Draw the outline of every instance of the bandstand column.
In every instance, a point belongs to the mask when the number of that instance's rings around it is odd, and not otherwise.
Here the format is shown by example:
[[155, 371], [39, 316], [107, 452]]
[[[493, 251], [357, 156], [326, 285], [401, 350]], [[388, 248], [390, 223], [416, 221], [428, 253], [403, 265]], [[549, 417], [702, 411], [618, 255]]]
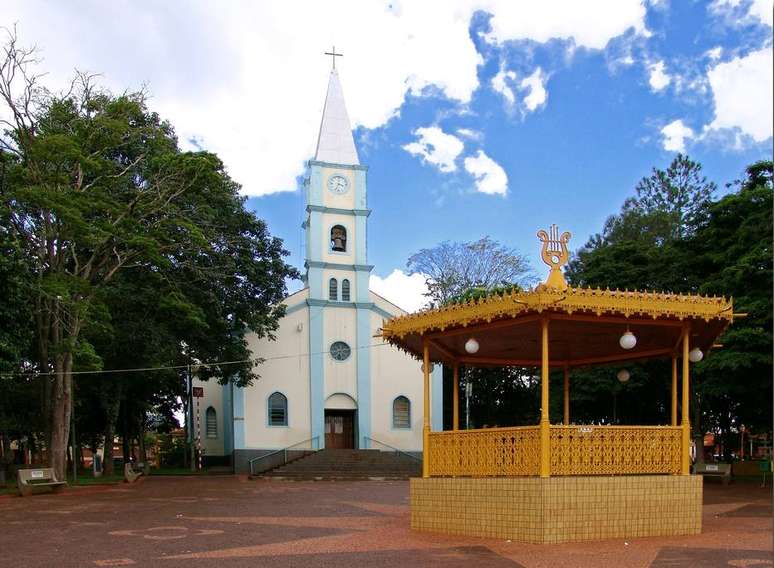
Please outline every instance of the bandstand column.
[[678, 394], [677, 389], [678, 380], [677, 365], [677, 357], [673, 356], [671, 360], [672, 366], [672, 374], [671, 397], [671, 426], [675, 427], [678, 425], [677, 420], [677, 398]]
[[542, 345], [541, 370], [541, 407], [540, 430], [540, 477], [550, 477], [550, 432], [549, 409], [549, 329], [549, 322], [548, 317], [541, 319]]
[[570, 390], [570, 384], [569, 367], [565, 364], [564, 371], [564, 393], [563, 404], [564, 402], [563, 423], [565, 425], [569, 425], [570, 421], [570, 406], [569, 402]]
[[690, 327], [686, 325], [683, 329], [683, 336], [682, 345], [683, 349], [682, 358], [682, 415], [681, 419], [682, 433], [682, 452], [681, 475], [690, 475], [690, 433], [689, 410], [689, 357], [690, 347], [689, 343], [690, 331]]
[[429, 444], [430, 422], [430, 370], [429, 347], [427, 339], [423, 339], [423, 364], [424, 386], [424, 409], [423, 432], [423, 450], [422, 473], [423, 478], [429, 478]]
[[453, 430], [459, 430], [459, 364], [455, 362], [453, 366]]

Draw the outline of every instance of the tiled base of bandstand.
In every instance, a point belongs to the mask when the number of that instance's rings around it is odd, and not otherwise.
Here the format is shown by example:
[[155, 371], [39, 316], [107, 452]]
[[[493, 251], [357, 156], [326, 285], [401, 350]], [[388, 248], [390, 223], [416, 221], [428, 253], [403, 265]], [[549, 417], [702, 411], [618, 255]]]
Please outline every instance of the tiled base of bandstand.
[[658, 475], [633, 475], [627, 476], [518, 477], [504, 478], [411, 478], [411, 529], [451, 534], [508, 539], [526, 543], [555, 543], [604, 539], [697, 534], [701, 532], [702, 476]]

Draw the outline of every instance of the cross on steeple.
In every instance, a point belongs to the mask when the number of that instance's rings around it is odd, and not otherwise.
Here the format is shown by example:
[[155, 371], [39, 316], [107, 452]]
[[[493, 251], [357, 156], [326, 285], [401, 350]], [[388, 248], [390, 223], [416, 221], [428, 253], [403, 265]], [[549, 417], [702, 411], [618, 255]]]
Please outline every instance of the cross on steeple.
[[335, 71], [335, 57], [339, 56], [343, 56], [343, 54], [337, 53], [335, 51], [335, 46], [333, 46], [332, 52], [325, 52], [325, 55], [329, 55], [332, 56], [332, 67]]

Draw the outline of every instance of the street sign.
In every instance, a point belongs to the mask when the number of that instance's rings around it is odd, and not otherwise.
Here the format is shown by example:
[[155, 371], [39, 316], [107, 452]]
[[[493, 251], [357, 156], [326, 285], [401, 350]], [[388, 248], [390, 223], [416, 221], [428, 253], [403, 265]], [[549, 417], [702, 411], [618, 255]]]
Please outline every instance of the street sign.
[[192, 396], [195, 398], [202, 398], [204, 395], [204, 391], [203, 387], [192, 387]]

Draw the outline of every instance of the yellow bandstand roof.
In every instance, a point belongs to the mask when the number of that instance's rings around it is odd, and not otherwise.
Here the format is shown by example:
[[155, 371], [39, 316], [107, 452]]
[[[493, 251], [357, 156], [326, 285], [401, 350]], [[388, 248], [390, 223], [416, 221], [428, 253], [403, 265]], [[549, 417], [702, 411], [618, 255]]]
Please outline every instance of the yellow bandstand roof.
[[[541, 320], [550, 320], [549, 364], [572, 367], [675, 355], [679, 349], [684, 328], [690, 327], [690, 345], [708, 352], [716, 339], [734, 319], [733, 302], [722, 297], [653, 292], [568, 287], [560, 268], [569, 261], [568, 242], [571, 236], [569, 232], [560, 234], [555, 224], [546, 231], [538, 231], [537, 236], [543, 243], [541, 258], [551, 269], [546, 282], [531, 290], [494, 293], [489, 296], [393, 318], [383, 323], [382, 338], [421, 359], [423, 353], [423, 342], [427, 340], [431, 360], [476, 365], [513, 366], [541, 366]], [[628, 329], [637, 337], [636, 347], [628, 350], [620, 347], [619, 338]], [[466, 351], [465, 342], [474, 337], [479, 343], [478, 352], [471, 354]]]
[[[431, 359], [437, 361], [472, 363], [487, 365], [540, 365], [540, 318], [548, 317], [551, 321], [551, 365], [566, 364], [573, 366], [670, 355], [678, 346], [682, 326], [691, 325], [692, 345], [708, 350], [734, 317], [732, 301], [725, 298], [667, 293], [581, 288], [556, 289], [542, 284], [532, 290], [491, 295], [487, 297], [392, 318], [384, 323], [381, 336], [387, 341], [418, 357], [422, 355], [422, 339], [430, 340]], [[618, 338], [628, 327], [638, 338], [636, 348], [628, 351], [619, 347]], [[465, 352], [464, 344], [472, 336], [479, 341], [480, 349], [474, 356]]]

